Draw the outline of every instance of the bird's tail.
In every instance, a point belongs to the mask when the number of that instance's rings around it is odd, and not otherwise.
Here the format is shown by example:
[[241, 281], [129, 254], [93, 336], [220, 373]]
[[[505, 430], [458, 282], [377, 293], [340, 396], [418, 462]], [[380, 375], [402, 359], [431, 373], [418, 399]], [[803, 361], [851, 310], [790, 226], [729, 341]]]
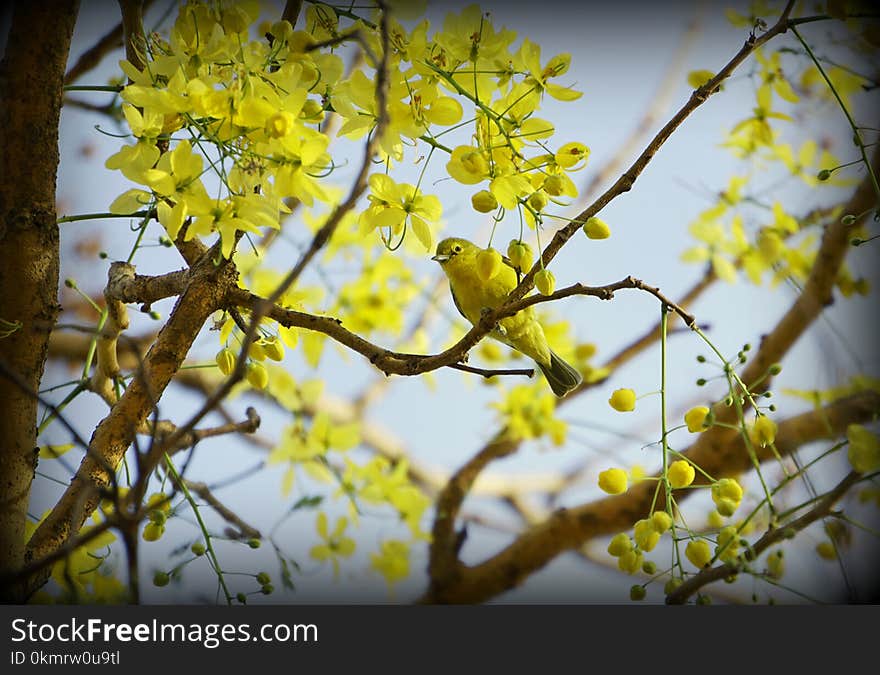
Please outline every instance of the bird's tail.
[[569, 391], [581, 384], [582, 378], [578, 371], [555, 353], [551, 350], [550, 352], [551, 356], [549, 366], [538, 363], [552, 390], [556, 396], [561, 397], [565, 396]]

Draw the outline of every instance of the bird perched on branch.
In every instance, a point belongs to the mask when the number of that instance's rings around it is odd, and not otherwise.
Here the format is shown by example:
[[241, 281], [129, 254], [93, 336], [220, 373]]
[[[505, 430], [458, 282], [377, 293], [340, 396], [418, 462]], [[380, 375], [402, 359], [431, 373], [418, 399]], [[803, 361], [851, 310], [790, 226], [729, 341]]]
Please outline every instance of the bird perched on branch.
[[[519, 283], [513, 263], [496, 252], [491, 253], [501, 256], [501, 265], [489, 275], [480, 276], [478, 258], [485, 251], [469, 241], [459, 238], [447, 238], [439, 243], [432, 259], [440, 264], [448, 279], [453, 300], [460, 313], [472, 324], [478, 323], [485, 312], [499, 308], [506, 300], [509, 294]], [[580, 384], [582, 379], [577, 370], [557, 355], [549, 346], [542, 327], [531, 306], [512, 316], [501, 319], [490, 335], [494, 338], [533, 359], [542, 371], [555, 395], [561, 397]]]

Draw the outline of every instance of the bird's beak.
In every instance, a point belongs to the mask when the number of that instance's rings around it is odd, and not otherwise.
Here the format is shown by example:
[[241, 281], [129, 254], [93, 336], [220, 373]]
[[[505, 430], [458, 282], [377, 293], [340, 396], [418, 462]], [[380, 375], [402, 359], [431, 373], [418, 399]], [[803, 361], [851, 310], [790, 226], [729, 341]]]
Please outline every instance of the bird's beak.
[[439, 263], [443, 263], [447, 261], [452, 257], [448, 255], [437, 254], [430, 259]]

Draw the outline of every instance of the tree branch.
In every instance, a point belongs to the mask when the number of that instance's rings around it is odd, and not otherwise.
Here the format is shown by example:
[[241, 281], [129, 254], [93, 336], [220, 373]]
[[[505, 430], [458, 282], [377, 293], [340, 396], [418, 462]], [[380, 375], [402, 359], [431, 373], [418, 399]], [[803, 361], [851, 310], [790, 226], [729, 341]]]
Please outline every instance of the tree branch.
[[[3, 338], [4, 363], [26, 385], [22, 388], [0, 378], [0, 416], [4, 429], [0, 452], [4, 508], [0, 512], [0, 577], [17, 571], [25, 564], [25, 523], [35, 461], [37, 403], [34, 395], [42, 379], [50, 331], [58, 317], [59, 241], [56, 207], [56, 177], [59, 160], [58, 137], [64, 73], [78, 8], [76, 0], [33, 2], [21, 0], [14, 5], [5, 52], [0, 67], [0, 249], [3, 253], [0, 268], [0, 319], [19, 324], [19, 328]], [[21, 601], [20, 591], [4, 584], [0, 589], [0, 601]]]
[[[143, 361], [143, 367], [137, 372], [119, 400], [95, 430], [89, 444], [89, 450], [70, 485], [51, 512], [32, 536], [27, 546], [26, 561], [43, 559], [75, 534], [98, 505], [101, 491], [111, 482], [111, 473], [105, 467], [115, 470], [125, 453], [187, 355], [192, 344], [207, 319], [220, 306], [229, 288], [237, 283], [235, 267], [229, 261], [215, 267], [210, 255], [204, 257], [192, 268], [190, 284], [178, 300], [168, 319]], [[33, 591], [43, 583], [48, 575], [47, 569], [29, 580], [29, 590]], [[148, 473], [158, 460], [153, 456], [143, 467]]]
[[224, 505], [211, 491], [208, 485], [202, 482], [198, 482], [186, 480], [184, 482], [189, 490], [195, 493], [203, 500], [220, 516], [237, 530], [234, 534], [234, 538], [241, 539], [262, 539], [262, 535], [260, 531], [245, 522], [233, 511]]
[[662, 146], [680, 125], [713, 94], [719, 91], [720, 86], [748, 56], [775, 36], [788, 30], [790, 13], [794, 5], [794, 0], [788, 0], [778, 21], [761, 36], [757, 37], [752, 33], [738, 52], [711, 80], [693, 92], [688, 100], [657, 134], [631, 166], [618, 179], [615, 183], [567, 225], [558, 230], [530, 271], [522, 279], [516, 289], [511, 292], [509, 302], [514, 302], [522, 298], [533, 287], [535, 274], [550, 262], [567, 242], [589, 218], [596, 215], [613, 200], [626, 192], [630, 191], [638, 178]]
[[[64, 80], [64, 84], [70, 84], [78, 79], [83, 75], [98, 66], [102, 60], [107, 54], [123, 45], [123, 23], [121, 22], [103, 36], [89, 49], [83, 52], [75, 64], [67, 70]], [[152, 4], [153, 0], [143, 0], [143, 9], [145, 10]]]
[[[627, 530], [638, 519], [646, 517], [651, 509], [656, 489], [655, 481], [646, 480], [633, 485], [626, 493], [571, 508], [560, 508], [540, 524], [527, 530], [500, 552], [482, 563], [469, 567], [457, 562], [446, 561], [430, 568], [433, 582], [421, 602], [433, 603], [472, 603], [484, 601], [516, 586], [562, 552], [579, 546], [591, 538]], [[849, 424], [868, 422], [880, 412], [880, 393], [863, 392], [809, 412], [779, 422], [775, 445], [778, 454], [785, 456], [806, 443], [833, 438], [843, 433]], [[698, 441], [683, 453], [688, 460], [716, 478], [736, 475], [753, 468], [740, 435], [724, 443], [704, 444]], [[474, 476], [459, 473], [452, 479], [442, 495], [436, 510], [442, 511], [445, 495], [467, 490], [465, 482]], [[680, 503], [698, 491], [689, 489], [676, 491], [674, 497]], [[759, 452], [758, 459], [763, 462], [775, 457], [768, 447]], [[662, 493], [653, 508], [662, 510], [665, 506]], [[705, 477], [698, 473], [694, 484], [707, 484]]]
[[144, 0], [118, 0], [122, 16], [122, 24], [126, 59], [141, 72], [145, 67], [147, 55], [145, 33], [143, 23], [143, 16]]

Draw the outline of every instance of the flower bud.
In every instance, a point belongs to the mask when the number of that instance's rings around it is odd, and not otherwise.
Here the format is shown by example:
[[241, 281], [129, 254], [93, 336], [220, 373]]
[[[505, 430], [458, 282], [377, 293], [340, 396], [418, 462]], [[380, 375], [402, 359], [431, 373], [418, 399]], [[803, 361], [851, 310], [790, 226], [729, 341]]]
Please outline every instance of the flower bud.
[[507, 249], [507, 255], [514, 267], [522, 271], [526, 271], [530, 269], [533, 263], [533, 253], [531, 247], [526, 243], [516, 240], [511, 240]]
[[269, 377], [266, 369], [260, 362], [252, 362], [248, 364], [246, 376], [248, 382], [256, 389], [264, 389], [268, 384]]
[[216, 364], [223, 375], [228, 375], [233, 369], [235, 365], [235, 357], [231, 350], [226, 347], [218, 352], [215, 358]]
[[552, 294], [555, 288], [555, 277], [548, 269], [542, 269], [537, 272], [534, 279], [535, 281], [535, 285], [539, 292], [544, 295], [548, 295]]
[[472, 205], [475, 210], [481, 213], [490, 213], [498, 208], [498, 202], [495, 196], [488, 190], [483, 190], [474, 194], [471, 198]]
[[636, 400], [636, 396], [634, 390], [627, 388], [622, 388], [614, 391], [608, 401], [610, 406], [619, 412], [628, 412], [635, 410]]
[[493, 249], [489, 248], [480, 251], [477, 255], [476, 260], [476, 264], [478, 276], [484, 281], [488, 281], [497, 275], [501, 268], [502, 264], [502, 258], [500, 253]]
[[591, 239], [598, 240], [609, 238], [611, 233], [610, 228], [604, 221], [596, 217], [590, 217], [584, 224], [582, 228], [586, 236]]

